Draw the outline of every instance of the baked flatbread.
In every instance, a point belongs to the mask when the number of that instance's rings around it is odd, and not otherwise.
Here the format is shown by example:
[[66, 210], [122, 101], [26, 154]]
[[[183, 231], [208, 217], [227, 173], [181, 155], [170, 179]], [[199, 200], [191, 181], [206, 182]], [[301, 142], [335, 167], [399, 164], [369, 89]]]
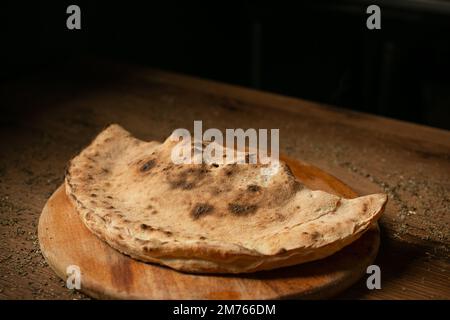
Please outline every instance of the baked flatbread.
[[171, 160], [171, 150], [178, 143], [168, 138], [164, 143], [142, 141], [133, 137], [118, 125], [111, 125], [97, 136], [93, 142], [69, 163], [65, 180], [66, 192], [85, 225], [95, 234], [114, 248], [132, 257], [143, 261], [161, 264], [182, 271], [200, 273], [242, 273], [275, 268], [302, 263], [327, 257], [359, 238], [380, 216], [387, 201], [387, 195], [375, 194], [349, 200], [321, 191], [311, 191], [299, 182], [284, 163], [280, 163], [280, 169], [273, 175], [261, 175], [262, 164], [242, 165], [231, 162], [220, 164], [174, 164]]

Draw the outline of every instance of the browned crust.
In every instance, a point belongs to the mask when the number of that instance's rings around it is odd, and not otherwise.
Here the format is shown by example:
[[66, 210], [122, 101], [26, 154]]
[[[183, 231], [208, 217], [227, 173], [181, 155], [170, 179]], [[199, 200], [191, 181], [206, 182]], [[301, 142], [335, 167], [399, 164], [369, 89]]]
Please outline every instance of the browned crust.
[[[355, 210], [363, 210], [360, 220], [354, 222], [354, 232], [341, 238], [337, 236], [332, 237], [329, 241], [315, 238], [315, 234], [324, 235], [333, 234], [338, 226], [327, 223], [314, 226], [315, 231], [310, 234], [298, 236], [298, 243], [293, 243], [293, 247], [287, 250], [281, 247], [275, 252], [268, 254], [260, 252], [254, 248], [245, 247], [236, 243], [230, 238], [228, 242], [206, 241], [192, 241], [182, 236], [178, 239], [168, 239], [168, 235], [174, 231], [154, 226], [147, 226], [158, 231], [159, 238], [144, 241], [125, 231], [127, 227], [136, 228], [135, 223], [127, 220], [126, 215], [122, 215], [112, 212], [108, 215], [108, 219], [96, 213], [92, 204], [86, 203], [78, 199], [76, 187], [73, 183], [72, 161], [77, 161], [78, 156], [71, 160], [68, 166], [65, 180], [66, 194], [79, 213], [84, 224], [95, 234], [114, 248], [121, 252], [143, 261], [162, 264], [183, 271], [205, 273], [237, 273], [271, 269], [279, 267], [297, 264], [324, 258], [336, 252], [357, 239], [379, 218], [383, 211], [387, 201], [386, 195], [372, 195], [360, 200], [361, 208], [351, 208]], [[117, 134], [131, 138], [129, 134], [118, 126], [112, 126], [105, 130], [116, 130]], [[113, 219], [119, 227], [115, 228], [108, 227], [109, 219]], [[107, 143], [114, 143], [114, 139], [105, 139]], [[347, 204], [351, 200], [339, 199]], [[91, 148], [97, 139], [95, 139], [87, 149]], [[264, 241], [271, 241], [271, 239], [260, 238]], [[317, 221], [322, 222], [320, 217]]]

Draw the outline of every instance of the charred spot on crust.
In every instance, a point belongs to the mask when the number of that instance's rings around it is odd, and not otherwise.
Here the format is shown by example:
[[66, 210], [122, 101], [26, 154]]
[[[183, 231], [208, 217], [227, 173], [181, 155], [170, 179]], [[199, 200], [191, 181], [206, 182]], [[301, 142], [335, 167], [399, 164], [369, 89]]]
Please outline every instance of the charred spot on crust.
[[228, 206], [229, 211], [234, 214], [237, 215], [245, 215], [253, 213], [257, 210], [257, 206], [255, 205], [250, 205], [234, 203], [230, 203]]
[[99, 218], [105, 223], [110, 224], [111, 222], [111, 216], [109, 215], [104, 215], [104, 216]]
[[202, 240], [206, 240], [206, 237], [202, 236], [200, 236], [199, 239]]
[[261, 189], [260, 188], [258, 185], [252, 184], [247, 186], [247, 190], [253, 192], [257, 192]]
[[141, 224], [140, 227], [142, 230], [150, 230], [150, 231], [154, 229], [154, 228], [146, 224]]
[[156, 160], [152, 159], [146, 162], [140, 167], [140, 171], [142, 172], [146, 172], [153, 168], [154, 167], [156, 162], [154, 161]]
[[166, 236], [170, 237], [171, 235], [172, 237], [172, 232], [168, 231], [163, 232], [167, 235]]
[[[328, 213], [332, 214], [336, 214], [337, 211], [341, 205], [341, 201], [342, 200], [338, 199], [334, 208]], [[363, 213], [365, 213], [364, 207], [363, 209], [364, 210]]]
[[284, 221], [286, 218], [284, 215], [278, 212], [276, 212], [276, 219], [279, 221]]
[[368, 208], [368, 204], [367, 203], [363, 203], [362, 213], [365, 214], [366, 213]]
[[203, 175], [209, 172], [210, 172], [205, 163], [202, 163], [201, 167], [199, 169], [195, 170], [194, 169], [194, 173], [197, 173], [197, 175]]
[[321, 236], [321, 234], [319, 232], [315, 231], [310, 235], [312, 240], [314, 241], [319, 239]]
[[234, 171], [234, 169], [233, 171], [234, 167], [227, 166], [225, 170], [224, 171], [225, 176], [229, 176], [233, 175]]
[[191, 217], [192, 215], [193, 219], [197, 219], [209, 213], [214, 209], [213, 206], [210, 205], [206, 203], [197, 203], [191, 212]]
[[303, 189], [304, 189], [304, 185], [301, 183], [297, 181], [294, 181], [293, 188], [294, 191], [297, 192]]
[[98, 196], [94, 193], [90, 194], [91, 197], [96, 197]]
[[208, 172], [210, 172], [204, 163], [200, 166], [192, 167], [185, 170], [179, 173], [174, 174], [174, 176], [168, 178], [169, 183], [172, 189], [178, 189], [189, 190], [195, 188], [198, 182], [205, 178]]
[[170, 184], [171, 188], [176, 189], [190, 190], [191, 189], [194, 187], [194, 184], [186, 181], [186, 180], [181, 179], [179, 180], [171, 181]]
[[212, 166], [216, 168], [217, 168], [220, 166], [216, 163], [212, 163]]

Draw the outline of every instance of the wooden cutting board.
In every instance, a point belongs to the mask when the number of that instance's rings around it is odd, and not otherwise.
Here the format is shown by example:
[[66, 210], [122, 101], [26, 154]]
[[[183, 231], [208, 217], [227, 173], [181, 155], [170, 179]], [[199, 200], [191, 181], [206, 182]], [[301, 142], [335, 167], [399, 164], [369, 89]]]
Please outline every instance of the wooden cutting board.
[[[143, 299], [266, 299], [289, 298], [328, 298], [344, 290], [354, 283], [366, 273], [366, 267], [374, 261], [379, 245], [379, 228], [375, 226], [354, 243], [335, 254], [325, 259], [301, 265], [273, 270], [241, 275], [196, 275], [181, 273], [165, 267], [140, 262], [118, 252], [92, 234], [80, 220], [77, 213], [67, 198], [62, 184], [46, 203], [41, 215], [38, 228], [39, 243], [44, 257], [60, 278], [67, 279], [66, 271], [68, 266], [75, 265], [81, 269], [81, 291], [94, 298]], [[318, 189], [349, 198], [357, 196], [350, 188], [337, 179], [315, 167], [298, 161], [283, 157], [291, 168], [295, 176], [311, 189]]]

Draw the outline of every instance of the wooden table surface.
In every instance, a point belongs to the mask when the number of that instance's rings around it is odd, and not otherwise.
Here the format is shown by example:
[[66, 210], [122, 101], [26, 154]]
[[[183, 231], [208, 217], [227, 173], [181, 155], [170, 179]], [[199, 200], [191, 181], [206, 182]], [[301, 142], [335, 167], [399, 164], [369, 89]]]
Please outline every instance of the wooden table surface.
[[349, 185], [360, 194], [384, 192], [391, 198], [380, 223], [382, 235], [380, 252], [376, 262], [381, 267], [382, 289], [370, 291], [366, 288], [364, 279], [337, 298], [388, 299], [450, 299], [450, 265], [449, 261], [450, 225], [450, 132], [442, 130], [350, 111], [307, 101], [135, 66], [87, 61], [76, 66], [62, 67], [57, 71], [37, 74], [6, 82], [0, 88], [0, 299], [60, 299], [87, 298], [81, 294], [67, 290], [42, 258], [36, 234], [39, 215], [47, 199], [63, 180], [64, 169], [68, 160], [82, 149], [108, 123], [119, 123], [141, 139], [162, 141], [176, 128], [193, 129], [193, 120], [203, 120], [203, 128], [280, 128], [280, 151], [289, 156], [309, 162], [329, 172]]

